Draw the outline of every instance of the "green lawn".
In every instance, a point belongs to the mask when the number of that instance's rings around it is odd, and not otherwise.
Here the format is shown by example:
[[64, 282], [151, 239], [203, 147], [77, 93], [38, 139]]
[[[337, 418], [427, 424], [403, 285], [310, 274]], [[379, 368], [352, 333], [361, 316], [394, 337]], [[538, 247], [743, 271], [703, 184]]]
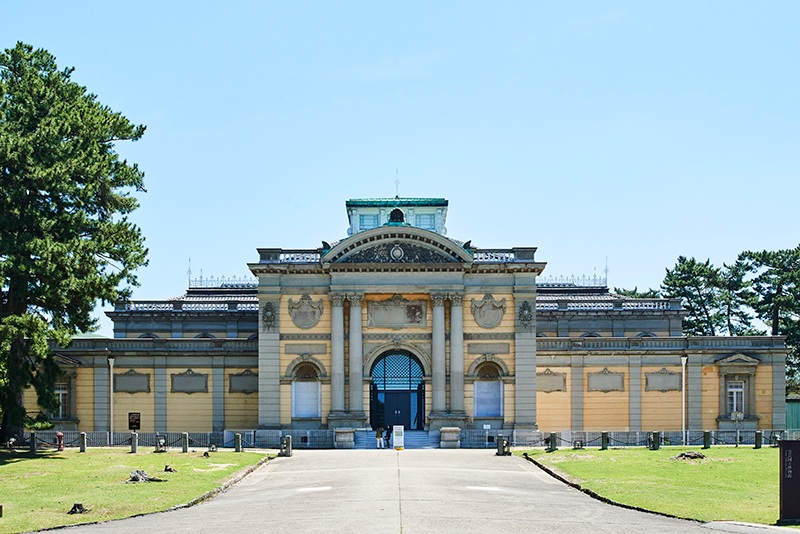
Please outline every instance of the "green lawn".
[[[774, 524], [779, 517], [779, 452], [777, 448], [765, 448], [757, 450], [747, 447], [717, 447], [707, 450], [693, 448], [669, 447], [654, 451], [643, 448], [637, 448], [602, 451], [598, 449], [564, 450], [548, 453], [541, 450], [526, 451], [530, 457], [555, 470], [571, 481], [614, 501], [681, 517], [702, 520], [729, 520], [768, 524]], [[705, 454], [708, 459], [692, 461], [668, 459], [689, 449]]]
[[[132, 454], [124, 449], [89, 449], [87, 453], [79, 453], [76, 448], [61, 452], [46, 450], [35, 454], [0, 451], [0, 503], [3, 507], [3, 516], [0, 520], [0, 533], [13, 533], [55, 526], [120, 518], [142, 513], [164, 510], [173, 506], [186, 503], [217, 487], [245, 468], [256, 464], [265, 454], [259, 453], [212, 452], [209, 459], [203, 458], [203, 449], [184, 454], [177, 452], [153, 453], [151, 449], [140, 449], [140, 453]], [[143, 469], [149, 475], [170, 480], [160, 483], [123, 484], [134, 469]], [[74, 503], [81, 503], [91, 511], [81, 515], [66, 515]], [[163, 473], [165, 463], [177, 469], [177, 473]]]

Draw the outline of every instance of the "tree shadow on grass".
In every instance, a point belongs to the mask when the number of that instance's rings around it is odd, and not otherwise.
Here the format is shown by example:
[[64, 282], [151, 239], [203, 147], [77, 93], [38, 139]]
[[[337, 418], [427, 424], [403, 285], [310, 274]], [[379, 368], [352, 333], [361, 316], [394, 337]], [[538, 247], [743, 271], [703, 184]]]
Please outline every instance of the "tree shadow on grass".
[[34, 453], [26, 450], [10, 450], [0, 450], [0, 467], [26, 460], [36, 459], [63, 460], [67, 459], [63, 456], [60, 456], [57, 450], [54, 449], [50, 450], [47, 449], [38, 451]]

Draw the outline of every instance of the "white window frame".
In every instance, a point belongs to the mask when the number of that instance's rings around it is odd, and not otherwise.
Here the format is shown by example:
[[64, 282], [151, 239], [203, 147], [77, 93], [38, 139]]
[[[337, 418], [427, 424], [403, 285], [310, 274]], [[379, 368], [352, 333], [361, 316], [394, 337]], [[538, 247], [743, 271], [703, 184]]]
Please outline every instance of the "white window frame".
[[733, 380], [727, 382], [727, 407], [728, 413], [739, 412], [745, 412], [745, 381], [741, 380]]
[[[371, 229], [376, 228], [380, 225], [380, 216], [377, 214], [359, 214], [359, 230], [362, 231]], [[369, 220], [369, 223], [365, 222]]]

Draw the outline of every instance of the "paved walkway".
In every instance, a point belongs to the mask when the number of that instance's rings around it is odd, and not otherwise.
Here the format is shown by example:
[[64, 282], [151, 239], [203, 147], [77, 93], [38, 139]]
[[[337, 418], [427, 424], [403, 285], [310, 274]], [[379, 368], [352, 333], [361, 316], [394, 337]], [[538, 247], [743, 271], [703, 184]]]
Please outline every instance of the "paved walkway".
[[355, 451], [333, 450], [310, 451], [296, 450], [293, 457], [273, 460], [224, 494], [192, 508], [93, 525], [70, 528], [69, 533], [127, 533], [131, 532], [198, 533], [239, 532], [383, 534], [519, 532], [534, 533], [654, 533], [709, 534], [716, 531], [768, 534], [774, 529], [721, 523], [703, 524], [628, 510], [604, 504], [555, 480], [530, 463], [518, 457], [496, 457], [493, 450], [361, 450]]

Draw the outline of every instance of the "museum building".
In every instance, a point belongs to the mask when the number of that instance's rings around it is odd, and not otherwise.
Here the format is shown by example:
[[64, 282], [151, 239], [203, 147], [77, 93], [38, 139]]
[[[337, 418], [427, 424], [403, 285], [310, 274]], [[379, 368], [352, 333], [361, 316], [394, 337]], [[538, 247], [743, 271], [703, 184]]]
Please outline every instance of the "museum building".
[[[185, 294], [159, 301], [120, 301], [107, 314], [114, 322], [114, 338], [77, 338], [68, 348], [55, 350], [65, 373], [57, 387], [62, 409], [53, 417], [58, 429], [103, 432], [113, 429], [127, 432], [129, 414], [139, 414], [142, 432], [219, 432], [224, 430], [365, 428], [397, 424], [411, 430], [464, 429], [512, 429], [518, 432], [680, 430], [684, 420], [689, 430], [732, 429], [731, 413], [743, 413], [742, 429], [785, 429], [785, 344], [780, 336], [718, 337], [684, 337], [681, 326], [686, 313], [679, 300], [629, 298], [610, 291], [603, 278], [556, 279], [541, 277], [546, 264], [535, 259], [536, 248], [487, 249], [446, 237], [447, 200], [440, 198], [396, 198], [347, 200], [348, 237], [310, 250], [258, 248], [258, 261], [247, 265], [255, 278], [244, 280], [193, 280]], [[27, 394], [28, 412], [38, 412], [34, 395]]]

